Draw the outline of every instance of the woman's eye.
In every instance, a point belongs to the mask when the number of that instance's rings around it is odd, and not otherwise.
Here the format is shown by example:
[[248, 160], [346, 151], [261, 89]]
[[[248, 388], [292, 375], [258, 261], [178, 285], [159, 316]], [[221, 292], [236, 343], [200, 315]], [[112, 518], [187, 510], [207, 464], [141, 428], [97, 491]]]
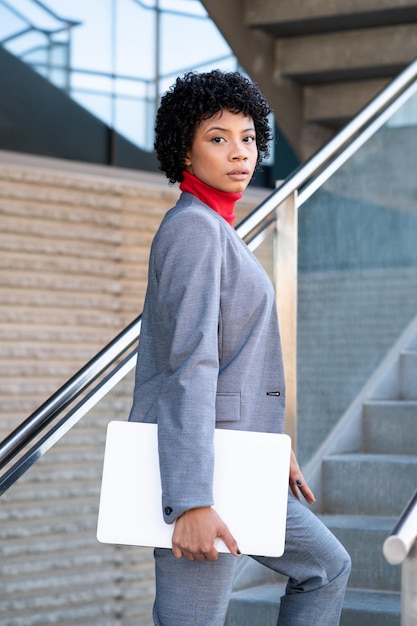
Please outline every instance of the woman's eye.
[[255, 137], [254, 135], [248, 135], [250, 136], [246, 136], [244, 139], [245, 142], [250, 143], [254, 142], [256, 138]]
[[224, 140], [224, 138], [220, 136], [217, 136], [212, 138], [212, 142], [217, 143], [222, 143]]

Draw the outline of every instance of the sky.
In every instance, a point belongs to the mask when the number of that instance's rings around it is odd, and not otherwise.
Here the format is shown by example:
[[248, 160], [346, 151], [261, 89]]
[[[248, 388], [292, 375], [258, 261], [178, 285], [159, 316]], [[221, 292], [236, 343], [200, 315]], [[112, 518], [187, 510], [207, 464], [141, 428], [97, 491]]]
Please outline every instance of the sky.
[[[193, 67], [203, 70], [219, 67], [223, 69], [236, 69], [236, 63], [228, 46], [198, 0], [41, 0], [44, 4], [60, 17], [82, 23], [72, 29], [71, 52], [71, 78], [72, 96], [107, 123], [115, 125], [119, 131], [143, 147], [150, 149], [153, 141], [152, 135], [154, 104], [143, 100], [155, 97], [154, 79], [157, 72], [155, 51], [157, 38], [155, 11], [151, 10], [157, 3], [161, 11], [166, 10], [192, 14], [196, 17], [186, 17], [162, 12], [160, 17], [159, 72], [159, 91], [164, 92], [174, 81], [176, 76]], [[63, 25], [31, 0], [3, 0], [41, 29], [55, 29]], [[0, 5], [0, 39], [27, 26], [24, 21]], [[18, 37], [8, 44], [9, 50], [18, 53], [44, 45], [45, 37], [33, 33]], [[107, 76], [100, 76], [75, 70], [123, 75], [125, 79], [116, 81]], [[44, 61], [46, 57], [39, 50], [31, 54], [32, 59]], [[112, 106], [111, 91], [118, 93], [116, 104]], [[62, 50], [55, 57], [55, 63], [62, 63]], [[62, 81], [62, 71], [52, 78], [58, 83]], [[64, 33], [55, 35], [55, 39], [66, 39]], [[212, 60], [227, 57], [222, 63]]]

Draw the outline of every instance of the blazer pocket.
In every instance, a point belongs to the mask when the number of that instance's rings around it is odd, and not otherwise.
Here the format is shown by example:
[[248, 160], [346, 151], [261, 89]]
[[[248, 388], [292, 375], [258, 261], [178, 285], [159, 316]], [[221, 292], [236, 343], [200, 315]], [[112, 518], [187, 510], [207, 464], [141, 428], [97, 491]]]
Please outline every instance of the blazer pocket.
[[216, 393], [216, 422], [236, 422], [240, 420], [240, 407], [241, 401], [240, 393]]

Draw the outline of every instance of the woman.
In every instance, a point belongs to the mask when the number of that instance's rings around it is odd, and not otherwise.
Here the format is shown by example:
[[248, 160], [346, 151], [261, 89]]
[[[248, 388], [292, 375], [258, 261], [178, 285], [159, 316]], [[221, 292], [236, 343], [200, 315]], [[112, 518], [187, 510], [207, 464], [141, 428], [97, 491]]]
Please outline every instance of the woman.
[[[224, 624], [239, 546], [212, 506], [213, 438], [214, 427], [279, 433], [283, 431], [285, 400], [284, 377], [274, 290], [264, 270], [233, 229], [234, 207], [268, 150], [271, 133], [268, 121], [270, 110], [258, 87], [239, 74], [216, 71], [201, 74], [189, 73], [179, 79], [162, 99], [156, 122], [155, 148], [161, 166], [171, 183], [179, 182], [182, 194], [176, 206], [167, 213], [153, 241], [149, 264], [148, 286], [144, 308], [133, 405], [129, 420], [158, 423], [163, 515], [167, 523], [175, 523], [171, 550], [155, 548], [156, 586], [153, 622], [159, 626], [219, 626]], [[282, 599], [278, 625], [337, 626], [350, 567], [349, 556], [328, 529], [300, 502], [300, 492], [309, 504], [315, 500], [292, 454], [285, 553], [281, 558], [255, 558], [266, 566], [289, 577], [286, 594]], [[214, 546], [215, 537], [222, 537], [231, 554], [218, 554]]]

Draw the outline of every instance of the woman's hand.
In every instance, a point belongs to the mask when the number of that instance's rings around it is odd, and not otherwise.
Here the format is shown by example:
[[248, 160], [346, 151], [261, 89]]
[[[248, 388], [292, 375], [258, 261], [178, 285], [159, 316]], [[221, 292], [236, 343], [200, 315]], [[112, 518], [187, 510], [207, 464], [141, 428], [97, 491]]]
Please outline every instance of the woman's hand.
[[180, 516], [176, 521], [172, 541], [173, 553], [176, 558], [180, 558], [183, 556], [190, 561], [196, 560], [201, 561], [216, 561], [218, 557], [218, 552], [214, 546], [214, 542], [216, 538], [222, 539], [226, 546], [235, 557], [241, 555], [236, 541], [231, 534], [228, 528], [213, 508], [209, 507], [202, 507], [189, 510]]
[[295, 454], [291, 449], [289, 480], [290, 487], [292, 492], [297, 499], [301, 501], [301, 497], [300, 493], [303, 495], [307, 503], [311, 504], [315, 502], [315, 498], [313, 493], [306, 483], [303, 476], [298, 463]]

